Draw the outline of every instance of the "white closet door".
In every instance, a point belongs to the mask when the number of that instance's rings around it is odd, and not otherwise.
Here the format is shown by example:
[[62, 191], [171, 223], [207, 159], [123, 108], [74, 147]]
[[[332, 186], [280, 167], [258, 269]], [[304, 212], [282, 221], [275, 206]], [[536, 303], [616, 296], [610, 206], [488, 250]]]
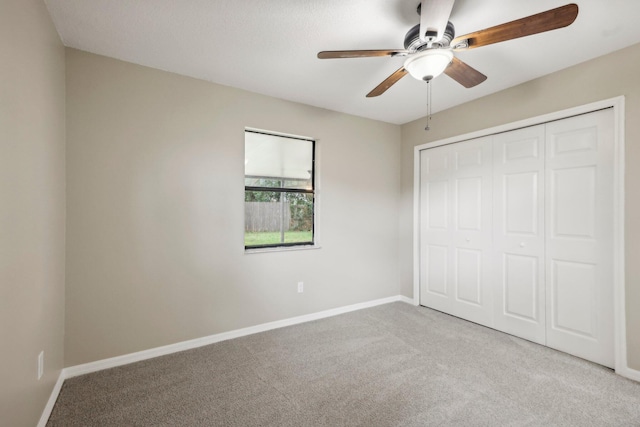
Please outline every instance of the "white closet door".
[[453, 174], [451, 182], [452, 192], [453, 235], [452, 246], [451, 275], [453, 283], [454, 301], [454, 315], [488, 326], [493, 326], [492, 241], [492, 157], [491, 137], [485, 137], [452, 145]]
[[611, 367], [614, 367], [613, 322], [613, 265], [612, 261], [613, 205], [613, 110], [605, 110], [547, 124], [546, 137], [546, 282], [547, 346]]
[[494, 223], [494, 241], [495, 327], [500, 330], [545, 345], [545, 334], [544, 229], [544, 125], [540, 125], [495, 135], [493, 140], [494, 202], [493, 207]]
[[488, 326], [493, 326], [493, 305], [491, 287], [491, 178], [491, 149], [490, 138], [483, 138], [447, 146], [421, 151], [421, 253], [421, 304]]
[[449, 270], [452, 234], [451, 212], [450, 201], [451, 197], [450, 182], [451, 169], [450, 146], [443, 146], [421, 151], [420, 156], [420, 304], [452, 314], [453, 307], [451, 283]]

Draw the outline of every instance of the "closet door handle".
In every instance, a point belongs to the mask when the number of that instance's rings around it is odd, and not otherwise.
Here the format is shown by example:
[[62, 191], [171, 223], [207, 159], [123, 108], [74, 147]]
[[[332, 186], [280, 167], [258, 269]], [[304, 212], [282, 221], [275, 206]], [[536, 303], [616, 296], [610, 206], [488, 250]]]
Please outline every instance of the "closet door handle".
[[525, 246], [525, 243], [523, 242], [521, 242], [519, 246], [522, 248], [526, 247]]

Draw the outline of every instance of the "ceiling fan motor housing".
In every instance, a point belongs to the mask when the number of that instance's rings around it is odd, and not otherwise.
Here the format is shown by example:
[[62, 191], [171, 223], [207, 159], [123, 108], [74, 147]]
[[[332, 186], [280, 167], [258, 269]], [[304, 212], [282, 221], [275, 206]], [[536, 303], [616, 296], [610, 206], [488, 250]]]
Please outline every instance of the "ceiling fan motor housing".
[[[411, 52], [417, 52], [429, 48], [429, 42], [420, 38], [420, 23], [410, 29], [405, 35], [404, 44], [405, 49]], [[454, 25], [450, 22], [448, 22], [443, 36], [441, 39], [433, 42], [430, 48], [436, 48], [449, 47], [451, 42], [455, 36], [455, 30]]]

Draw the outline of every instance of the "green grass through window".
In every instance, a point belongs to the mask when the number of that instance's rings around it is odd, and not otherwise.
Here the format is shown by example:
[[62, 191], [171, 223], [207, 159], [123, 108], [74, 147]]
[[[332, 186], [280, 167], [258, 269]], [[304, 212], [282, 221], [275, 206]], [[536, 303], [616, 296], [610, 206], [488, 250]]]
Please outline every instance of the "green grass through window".
[[[277, 244], [281, 243], [281, 236], [280, 232], [245, 232], [245, 246], [253, 246], [260, 245]], [[304, 243], [312, 241], [312, 231], [287, 231], [284, 235], [285, 239], [284, 243]]]

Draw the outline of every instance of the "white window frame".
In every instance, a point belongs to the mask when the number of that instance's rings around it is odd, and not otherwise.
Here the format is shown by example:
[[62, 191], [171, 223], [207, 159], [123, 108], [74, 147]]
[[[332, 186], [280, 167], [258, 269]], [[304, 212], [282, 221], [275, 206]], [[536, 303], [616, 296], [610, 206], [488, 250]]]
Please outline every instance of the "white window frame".
[[[261, 133], [288, 138], [313, 141], [313, 192], [314, 196], [313, 213], [313, 244], [303, 243], [293, 245], [265, 247], [248, 247], [243, 246], [245, 254], [253, 254], [277, 252], [300, 251], [321, 249], [320, 240], [320, 214], [320, 170], [320, 144], [318, 138], [287, 133], [250, 127], [245, 127], [243, 134], [243, 149], [244, 147], [244, 137], [247, 132]], [[245, 224], [243, 219], [243, 235], [242, 240], [244, 243], [244, 232]], [[243, 213], [244, 211], [244, 196], [243, 198]]]

